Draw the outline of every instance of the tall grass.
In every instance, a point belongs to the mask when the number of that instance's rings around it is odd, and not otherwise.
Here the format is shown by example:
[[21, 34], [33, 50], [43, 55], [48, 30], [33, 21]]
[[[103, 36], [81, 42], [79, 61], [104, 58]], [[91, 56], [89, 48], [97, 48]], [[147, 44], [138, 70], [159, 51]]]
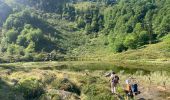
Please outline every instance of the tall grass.
[[[118, 86], [117, 90], [120, 95], [124, 98], [125, 97], [125, 93], [123, 91], [125, 83], [125, 80], [130, 77], [134, 78], [138, 81], [140, 90], [142, 86], [144, 89], [140, 91], [144, 92], [146, 88], [150, 88], [154, 87], [154, 88], [156, 92], [157, 87], [163, 87], [164, 91], [169, 92], [170, 83], [170, 79], [169, 74], [167, 71], [157, 71], [151, 70], [146, 68], [149, 66], [144, 66], [145, 70], [144, 69], [132, 66], [129, 67], [128, 64], [125, 66], [121, 67], [117, 65], [116, 67], [112, 62], [106, 63], [108, 62], [92, 62], [88, 61], [90, 62], [46, 62], [40, 63], [42, 62], [30, 63], [16, 63], [10, 65], [13, 66], [13, 69], [18, 69], [8, 75], [8, 73], [4, 74], [6, 75], [1, 75], [1, 76], [5, 81], [10, 83], [14, 79], [18, 80], [18, 83], [15, 85], [11, 85], [11, 87], [14, 87], [14, 91], [10, 90], [14, 93], [21, 93], [21, 97], [22, 96], [27, 99], [35, 99], [39, 98], [43, 100], [50, 98], [60, 98], [62, 97], [61, 92], [62, 91], [67, 94], [68, 92], [73, 97], [77, 98], [81, 98], [83, 100], [114, 100], [118, 98], [119, 97], [111, 95], [109, 78], [105, 77], [105, 73], [107, 73], [111, 71], [112, 70], [116, 71], [120, 78], [120, 83]], [[8, 69], [9, 64], [5, 64], [1, 70], [4, 71]], [[53, 92], [49, 91], [51, 90], [55, 90]], [[26, 69], [27, 71], [24, 70]]]

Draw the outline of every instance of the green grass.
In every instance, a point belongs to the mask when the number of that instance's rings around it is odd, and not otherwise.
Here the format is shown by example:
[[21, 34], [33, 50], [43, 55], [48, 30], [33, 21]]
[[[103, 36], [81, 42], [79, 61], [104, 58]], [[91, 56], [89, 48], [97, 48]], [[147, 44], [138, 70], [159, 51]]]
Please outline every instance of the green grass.
[[165, 41], [164, 39], [164, 41], [159, 43], [147, 45], [143, 48], [136, 50], [131, 50], [121, 53], [115, 55], [114, 57], [115, 59], [119, 59], [123, 60], [121, 59], [128, 60], [126, 59], [131, 60], [147, 60], [145, 61], [150, 60], [156, 60], [157, 62], [162, 61], [170, 60], [170, 49], [169, 51], [170, 47], [170, 41]]
[[[111, 62], [85, 61], [84, 62], [78, 61], [68, 61], [64, 62], [28, 62], [22, 63], [0, 64], [0, 71], [5, 74], [0, 74], [1, 79], [0, 84], [0, 97], [8, 96], [5, 100], [11, 100], [7, 98], [13, 97], [16, 92], [20, 100], [38, 100], [36, 99], [44, 100], [50, 98], [55, 100], [56, 98], [61, 99], [63, 98], [63, 93], [68, 95], [66, 97], [72, 100], [77, 100], [79, 97], [83, 100], [117, 100], [118, 96], [113, 96], [110, 91], [110, 86], [109, 79], [103, 75], [111, 70], [115, 70], [120, 77], [120, 83], [118, 86], [117, 90], [120, 96], [123, 98], [125, 97], [123, 90], [126, 79], [130, 76], [136, 78], [139, 82], [139, 86], [145, 88], [140, 90], [142, 91], [153, 86], [155, 87], [159, 86], [163, 87], [165, 86], [168, 88], [170, 85], [170, 79], [167, 71], [157, 71], [157, 69], [151, 71], [146, 64], [145, 69], [139, 68], [132, 66], [128, 66], [128, 62], [125, 66], [119, 66], [121, 62], [119, 64], [115, 62]], [[15, 86], [13, 80], [17, 80], [18, 82]], [[165, 98], [168, 96], [162, 95], [161, 98]], [[8, 95], [5, 95], [6, 90], [8, 93]], [[66, 92], [60, 92], [64, 90]], [[170, 91], [165, 91], [169, 93]], [[157, 91], [159, 90], [154, 90]]]

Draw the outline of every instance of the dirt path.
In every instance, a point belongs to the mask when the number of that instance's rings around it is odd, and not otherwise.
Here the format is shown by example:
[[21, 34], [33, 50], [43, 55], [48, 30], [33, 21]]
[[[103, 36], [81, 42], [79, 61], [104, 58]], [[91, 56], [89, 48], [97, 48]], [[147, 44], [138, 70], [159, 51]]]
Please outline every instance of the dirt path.
[[136, 96], [137, 100], [170, 100], [170, 88], [166, 88], [162, 86], [152, 86], [148, 87], [142, 87], [138, 89], [141, 91], [141, 94], [140, 94]]

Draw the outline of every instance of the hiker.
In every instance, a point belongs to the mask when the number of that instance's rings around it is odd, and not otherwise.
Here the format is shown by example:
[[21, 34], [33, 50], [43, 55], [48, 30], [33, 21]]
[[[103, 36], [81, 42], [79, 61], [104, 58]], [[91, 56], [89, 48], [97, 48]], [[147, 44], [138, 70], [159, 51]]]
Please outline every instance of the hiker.
[[134, 95], [133, 94], [131, 84], [131, 78], [127, 78], [129, 79], [126, 79], [125, 84], [126, 82], [126, 88], [124, 90], [126, 94], [126, 100], [128, 100], [129, 97], [133, 98]]
[[119, 78], [116, 74], [115, 72], [112, 72], [110, 76], [111, 88], [111, 92], [114, 94], [116, 94], [116, 87], [119, 82]]

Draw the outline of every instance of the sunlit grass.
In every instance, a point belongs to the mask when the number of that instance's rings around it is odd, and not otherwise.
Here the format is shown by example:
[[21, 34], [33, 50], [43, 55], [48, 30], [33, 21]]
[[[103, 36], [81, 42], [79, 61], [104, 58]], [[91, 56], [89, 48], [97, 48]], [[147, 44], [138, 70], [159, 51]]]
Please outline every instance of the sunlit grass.
[[[22, 63], [4, 64], [3, 66], [7, 68], [1, 68], [1, 72], [5, 72], [9, 67], [7, 66], [13, 66], [13, 68], [18, 69], [9, 73], [5, 73], [1, 75], [0, 74], [2, 80], [6, 83], [4, 84], [0, 84], [3, 86], [8, 83], [8, 87], [12, 88], [12, 90], [7, 90], [11, 92], [11, 93], [15, 93], [17, 92], [20, 97], [29, 97], [29, 95], [34, 95], [35, 97], [44, 100], [44, 98], [61, 98], [61, 91], [65, 91], [69, 93], [70, 98], [75, 98], [71, 100], [75, 100], [76, 98], [80, 98], [83, 100], [87, 100], [91, 99], [96, 100], [115, 100], [116, 97], [111, 94], [110, 89], [110, 85], [109, 78], [105, 77], [105, 73], [110, 72], [112, 69], [116, 71], [120, 78], [120, 83], [118, 86], [117, 90], [120, 95], [124, 98], [125, 94], [123, 90], [125, 86], [125, 81], [128, 77], [132, 77], [135, 78], [139, 85], [139, 89], [144, 88], [140, 91], [143, 92], [147, 89], [151, 89], [154, 87], [163, 90], [168, 90], [170, 85], [170, 80], [168, 72], [164, 71], [153, 71], [148, 73], [148, 71], [146, 74], [145, 70], [139, 69], [134, 70], [132, 65], [132, 69], [121, 67], [117, 70], [113, 67], [119, 67], [117, 66], [113, 66], [113, 63], [100, 62], [89, 62], [91, 61], [83, 62], [74, 62], [76, 61], [71, 62], [67, 61], [69, 62], [38, 62]], [[34, 89], [38, 89], [40, 85], [43, 89], [45, 93], [41, 92], [37, 97]], [[23, 91], [23, 88], [27, 90], [28, 87], [31, 94], [27, 94], [27, 92], [28, 91]], [[31, 85], [25, 84], [25, 81], [33, 85]], [[24, 94], [23, 96], [21, 92], [21, 90]], [[6, 96], [9, 96], [14, 94], [10, 94]], [[35, 87], [35, 88], [31, 88], [30, 86]], [[1, 88], [2, 90], [5, 88]], [[2, 92], [1, 89], [0, 92]]]

